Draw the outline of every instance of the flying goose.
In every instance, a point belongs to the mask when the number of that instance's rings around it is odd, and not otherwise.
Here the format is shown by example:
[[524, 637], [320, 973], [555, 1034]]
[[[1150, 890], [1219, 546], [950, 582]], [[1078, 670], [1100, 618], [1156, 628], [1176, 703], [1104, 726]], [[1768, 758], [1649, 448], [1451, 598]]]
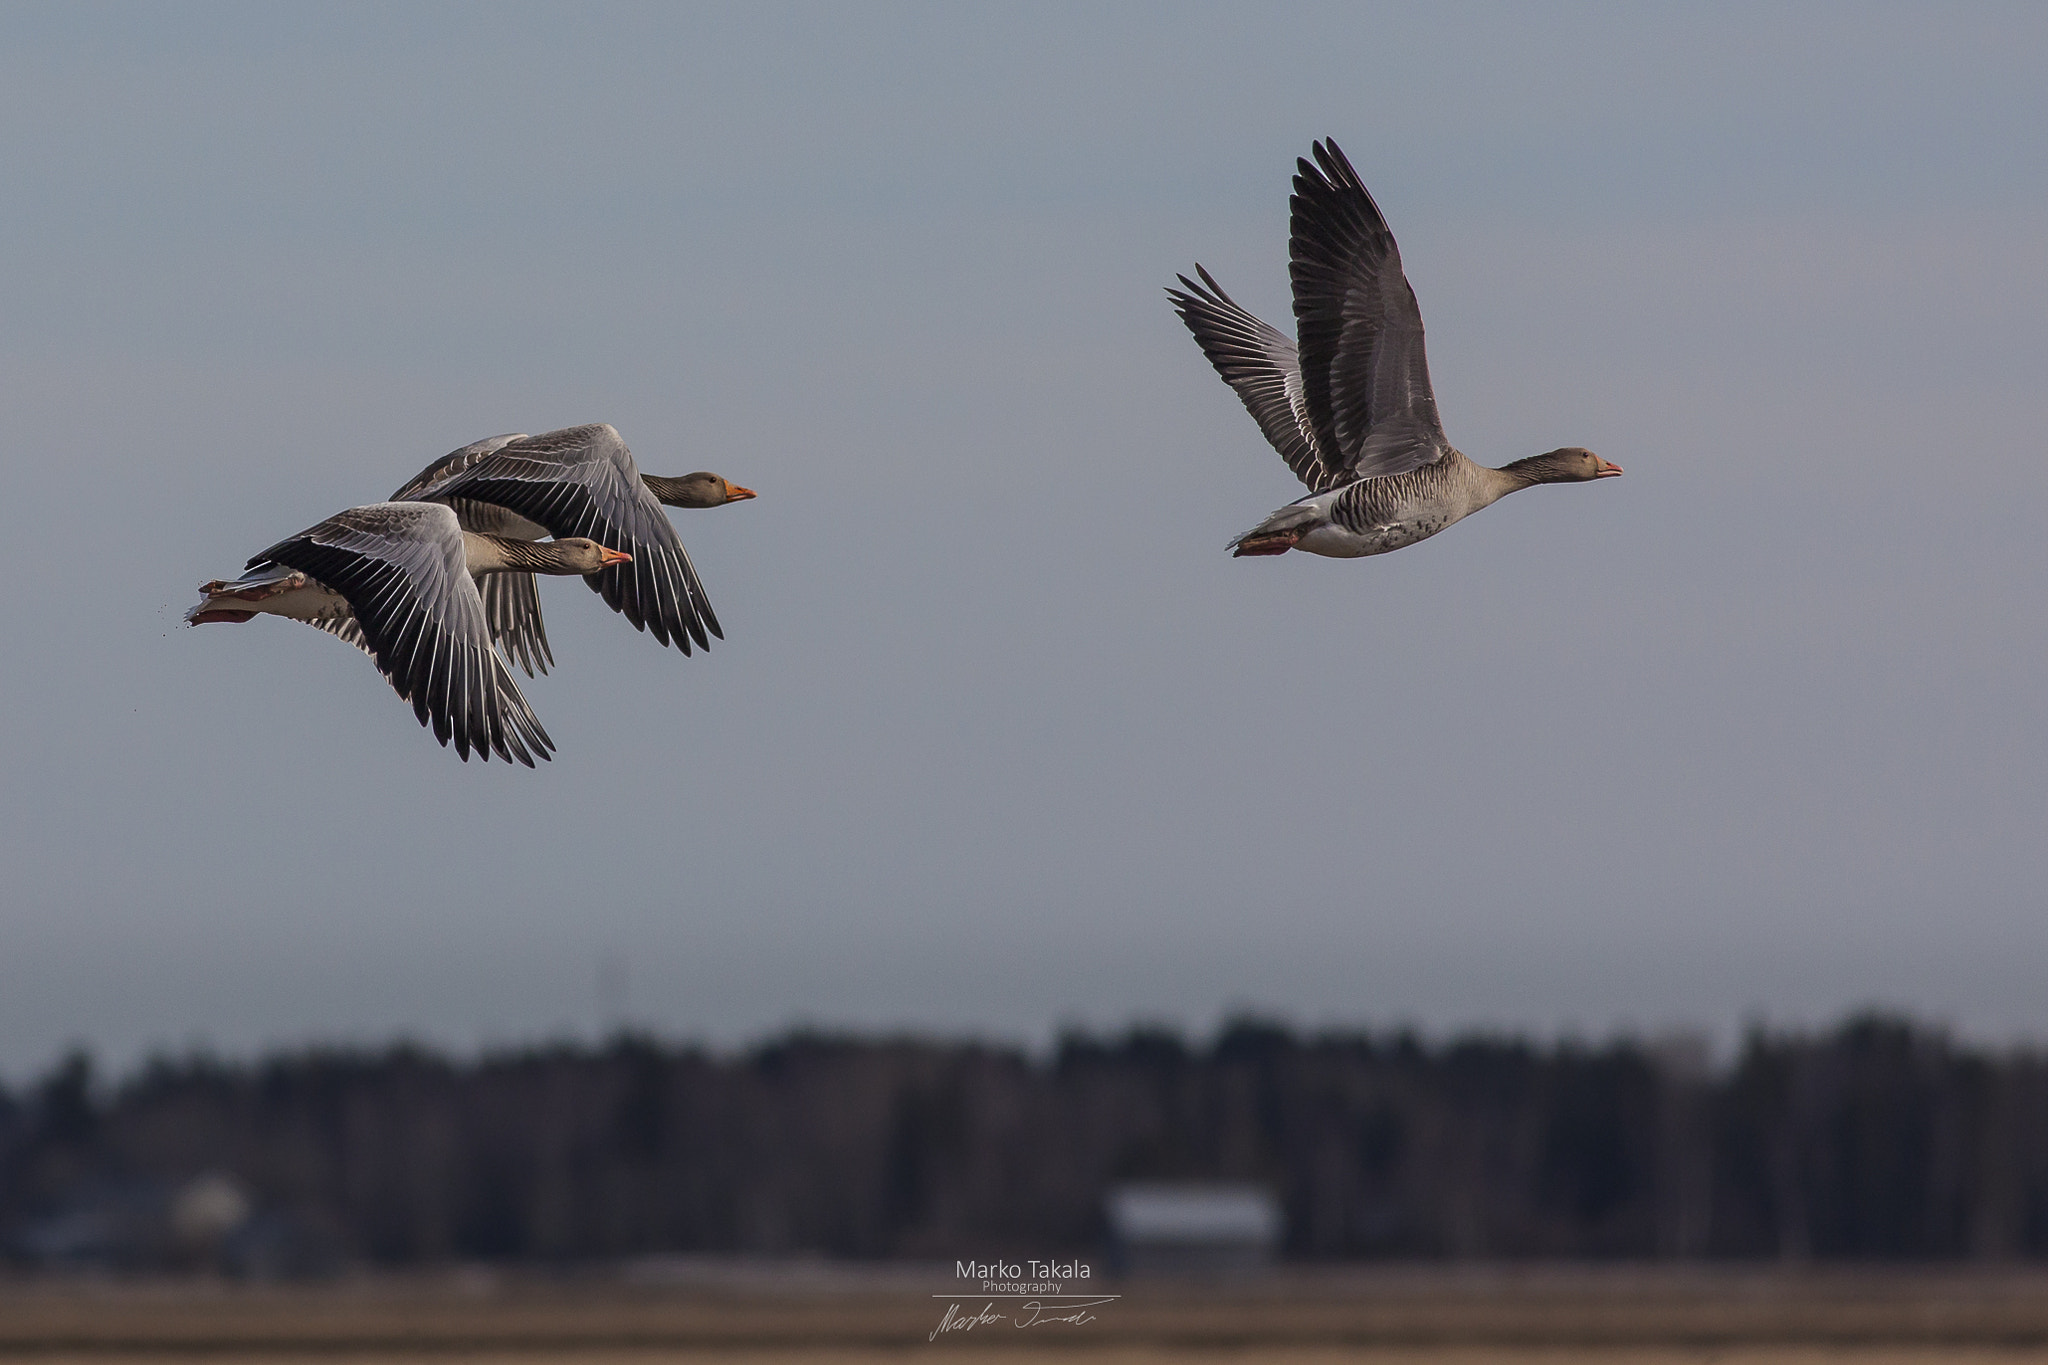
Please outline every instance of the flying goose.
[[358, 643], [444, 747], [452, 740], [464, 762], [473, 748], [486, 762], [491, 754], [534, 767], [534, 754], [545, 760], [554, 747], [493, 647], [475, 577], [507, 573], [588, 574], [627, 560], [628, 555], [579, 536], [548, 543], [464, 532], [453, 509], [436, 503], [394, 501], [347, 509], [251, 558], [242, 578], [202, 584], [203, 601], [187, 613], [187, 623], [243, 622], [266, 612], [305, 621]]
[[1180, 275], [1181, 288], [1166, 291], [1200, 347], [1310, 494], [1274, 513], [1230, 544], [1236, 556], [1280, 554], [1295, 549], [1336, 558], [1381, 554], [1412, 545], [1512, 492], [1540, 483], [1583, 481], [1621, 475], [1622, 469], [1579, 447], [1561, 448], [1495, 469], [1477, 464], [1447, 443], [1428, 378], [1422, 321], [1393, 236], [1369, 193], [1334, 140], [1314, 143], [1315, 166], [1300, 158], [1290, 204], [1290, 270], [1299, 346], [1237, 305], [1198, 263], [1199, 283]]
[[[530, 540], [551, 534], [591, 536], [630, 553], [632, 568], [610, 568], [585, 580], [634, 625], [689, 655], [692, 639], [708, 650], [710, 636], [724, 637], [691, 560], [661, 506], [707, 508], [756, 497], [756, 493], [706, 471], [673, 478], [641, 474], [619, 433], [608, 424], [590, 424], [532, 436], [521, 434], [492, 437], [461, 448], [431, 464], [393, 494], [394, 500], [428, 500], [450, 504], [466, 530]], [[552, 662], [533, 578], [508, 572], [485, 581], [484, 600], [492, 635], [528, 673], [545, 672]]]

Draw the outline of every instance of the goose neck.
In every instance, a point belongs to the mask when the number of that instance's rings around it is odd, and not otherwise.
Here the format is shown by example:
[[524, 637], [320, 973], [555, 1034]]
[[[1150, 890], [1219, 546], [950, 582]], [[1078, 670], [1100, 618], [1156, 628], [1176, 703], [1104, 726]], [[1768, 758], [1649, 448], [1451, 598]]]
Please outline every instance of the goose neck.
[[572, 574], [580, 571], [564, 564], [561, 547], [549, 543], [478, 533], [465, 533], [466, 566], [472, 574], [499, 572], [526, 572], [550, 574]]

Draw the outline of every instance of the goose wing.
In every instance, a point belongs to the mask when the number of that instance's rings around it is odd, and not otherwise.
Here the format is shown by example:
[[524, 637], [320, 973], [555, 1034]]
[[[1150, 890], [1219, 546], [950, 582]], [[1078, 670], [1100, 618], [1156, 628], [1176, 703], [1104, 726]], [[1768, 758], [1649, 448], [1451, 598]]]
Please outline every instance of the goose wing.
[[418, 500], [422, 490], [468, 467], [482, 457], [512, 442], [526, 439], [526, 433], [509, 433], [482, 439], [459, 448], [433, 461], [392, 496], [392, 501]]
[[1447, 450], [1428, 375], [1422, 321], [1412, 288], [1404, 276], [1396, 242], [1368, 191], [1333, 140], [1314, 144], [1315, 165], [1300, 159], [1291, 200], [1290, 265], [1306, 410], [1319, 450], [1335, 454], [1338, 472], [1354, 478], [1402, 473], [1432, 461]]
[[491, 645], [483, 602], [467, 569], [462, 531], [452, 508], [424, 502], [385, 502], [346, 510], [270, 548], [250, 561], [252, 567], [268, 560], [314, 576], [346, 599], [377, 667], [444, 747], [452, 740], [465, 762], [472, 751], [534, 766], [534, 754], [545, 760], [554, 746]]
[[[546, 634], [534, 575], [522, 571], [486, 575], [478, 582], [492, 639], [511, 660], [532, 676], [547, 673], [553, 662]], [[471, 443], [436, 460], [392, 494], [391, 501], [421, 500], [424, 492], [475, 464], [479, 459], [515, 441], [526, 439], [524, 432], [495, 436]], [[462, 530], [505, 537], [537, 540], [547, 534], [546, 528], [503, 507], [464, 498], [446, 499], [455, 510]]]
[[584, 536], [629, 553], [633, 560], [585, 577], [587, 583], [635, 626], [689, 654], [692, 638], [701, 648], [723, 633], [689, 557], [664, 510], [645, 485], [627, 446], [610, 424], [592, 424], [512, 440], [470, 461], [466, 467], [422, 488], [415, 496], [447, 500], [466, 499], [505, 508], [542, 526], [555, 537]]
[[1338, 461], [1324, 454], [1309, 419], [1297, 348], [1291, 340], [1235, 303], [1198, 263], [1199, 283], [1179, 275], [1183, 290], [1167, 289], [1177, 312], [1221, 377], [1232, 387], [1286, 464], [1310, 489], [1319, 491], [1332, 483]]

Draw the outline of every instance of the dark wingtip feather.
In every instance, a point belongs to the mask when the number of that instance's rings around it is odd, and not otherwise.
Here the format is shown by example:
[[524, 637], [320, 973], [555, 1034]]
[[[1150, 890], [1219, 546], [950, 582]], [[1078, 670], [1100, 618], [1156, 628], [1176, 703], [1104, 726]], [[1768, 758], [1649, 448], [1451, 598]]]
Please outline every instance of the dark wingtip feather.
[[1360, 184], [1356, 171], [1333, 138], [1324, 138], [1313, 145], [1316, 158], [1333, 184]]
[[1228, 298], [1203, 268], [1198, 263], [1195, 268], [1203, 283], [1198, 283], [1184, 274], [1177, 274], [1176, 278], [1183, 288], [1178, 290], [1170, 286], [1166, 287], [1166, 291], [1175, 302], [1176, 309], [1185, 319], [1188, 309], [1206, 304], [1212, 305], [1219, 301], [1229, 303]]

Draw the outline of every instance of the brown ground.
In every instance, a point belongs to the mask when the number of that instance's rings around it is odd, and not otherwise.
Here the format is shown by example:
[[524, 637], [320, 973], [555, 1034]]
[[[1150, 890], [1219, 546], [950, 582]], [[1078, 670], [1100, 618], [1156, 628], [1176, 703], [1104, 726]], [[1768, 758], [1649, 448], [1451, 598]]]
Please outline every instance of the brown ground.
[[1100, 1291], [1123, 1296], [1095, 1307], [1087, 1324], [986, 1325], [930, 1343], [953, 1286], [951, 1267], [869, 1269], [675, 1262], [640, 1267], [628, 1276], [557, 1279], [465, 1273], [405, 1280], [363, 1279], [305, 1288], [242, 1287], [202, 1282], [0, 1282], [0, 1365], [154, 1365], [144, 1357], [229, 1365], [628, 1365], [697, 1361], [782, 1365], [895, 1361], [1040, 1360], [1126, 1365], [1183, 1359], [1399, 1365], [1662, 1365], [1714, 1361], [1732, 1365], [1919, 1365], [1947, 1361], [2048, 1365], [2048, 1271], [1760, 1271], [1605, 1268], [1309, 1270], [1214, 1283], [1104, 1282]]

